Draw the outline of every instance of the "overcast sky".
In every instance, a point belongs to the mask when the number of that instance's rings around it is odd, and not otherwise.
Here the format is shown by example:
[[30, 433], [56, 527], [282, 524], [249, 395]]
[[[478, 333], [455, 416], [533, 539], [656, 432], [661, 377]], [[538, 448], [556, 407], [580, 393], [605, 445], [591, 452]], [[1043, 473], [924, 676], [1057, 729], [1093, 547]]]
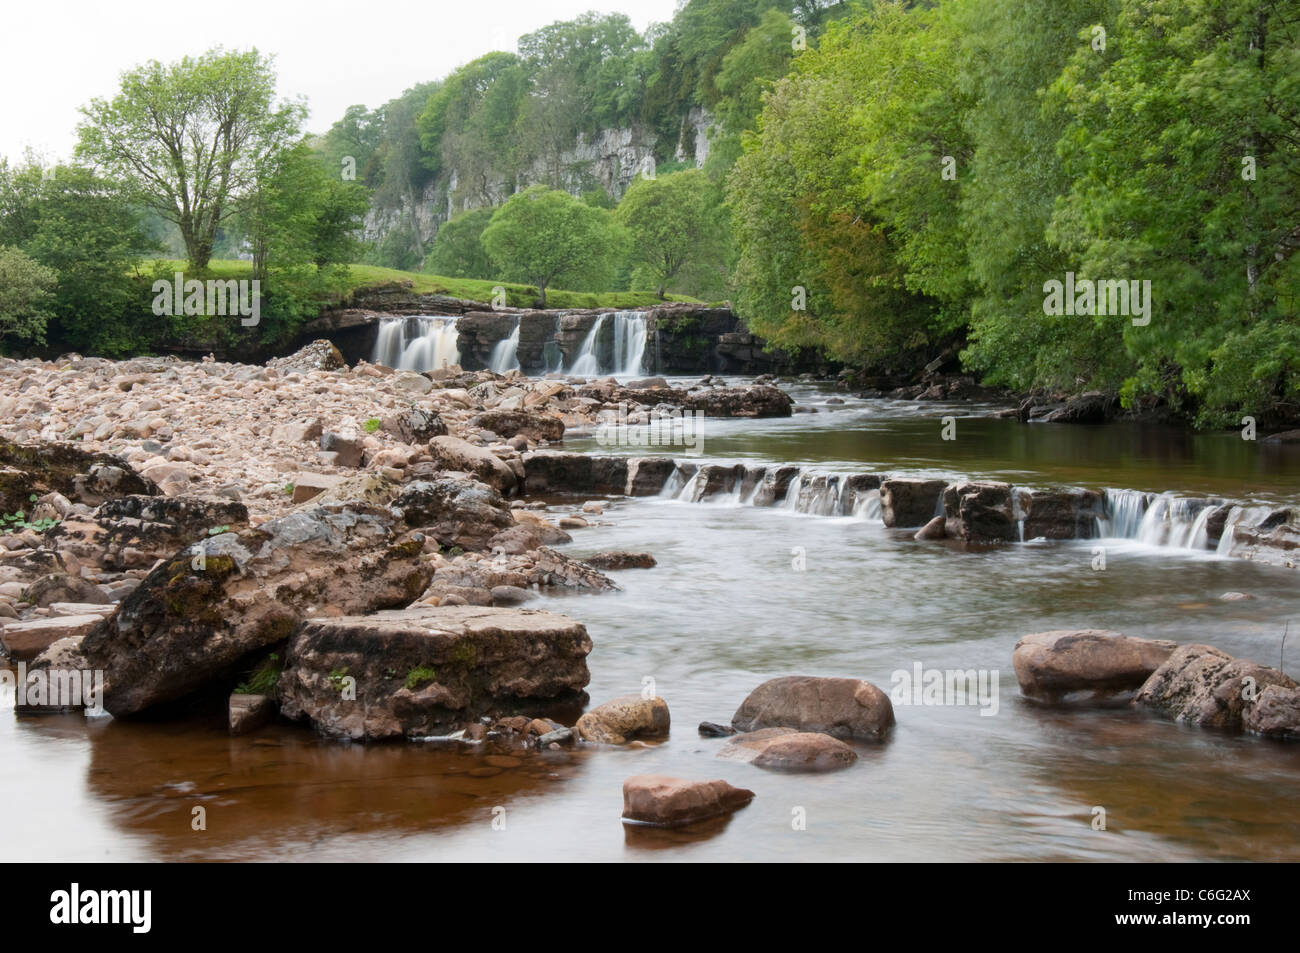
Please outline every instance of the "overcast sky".
[[80, 107], [94, 97], [115, 94], [120, 72], [153, 58], [166, 62], [219, 46], [274, 53], [281, 95], [306, 95], [311, 112], [308, 130], [322, 133], [354, 102], [374, 108], [415, 84], [445, 76], [453, 68], [492, 50], [514, 50], [517, 37], [559, 19], [568, 19], [589, 9], [627, 14], [638, 29], [671, 19], [677, 0], [279, 0], [228, 0], [210, 5], [149, 0], [7, 0], [0, 37], [0, 155], [17, 158], [28, 145], [56, 160], [71, 155]]

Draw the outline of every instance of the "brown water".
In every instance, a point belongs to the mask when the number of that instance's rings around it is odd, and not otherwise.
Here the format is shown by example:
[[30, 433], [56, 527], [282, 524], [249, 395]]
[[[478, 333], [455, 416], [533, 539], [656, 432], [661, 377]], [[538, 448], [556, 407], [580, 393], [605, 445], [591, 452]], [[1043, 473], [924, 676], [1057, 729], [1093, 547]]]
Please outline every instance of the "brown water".
[[[963, 553], [863, 520], [806, 516], [780, 509], [640, 499], [611, 501], [602, 526], [582, 531], [568, 549], [575, 555], [619, 547], [655, 553], [657, 569], [615, 573], [623, 592], [543, 601], [587, 624], [595, 644], [590, 660], [593, 701], [640, 691], [647, 677], [672, 708], [673, 735], [661, 746], [542, 753], [517, 759], [456, 754], [417, 744], [366, 746], [323, 742], [307, 730], [281, 725], [249, 738], [229, 738], [221, 723], [129, 723], [75, 716], [0, 717], [0, 800], [11, 823], [0, 850], [3, 859], [608, 860], [612, 859], [967, 860], [1029, 859], [1186, 860], [1300, 860], [1300, 746], [1188, 728], [1131, 710], [1053, 711], [1022, 702], [1009, 661], [1016, 639], [1027, 632], [1060, 627], [1109, 627], [1134, 635], [1209, 643], [1276, 666], [1285, 621], [1300, 622], [1300, 575], [1291, 570], [1111, 539], [1105, 572], [1092, 571], [1092, 542], [1020, 545]], [[957, 441], [939, 442], [939, 416], [972, 410], [951, 408], [856, 402], [786, 421], [710, 422], [704, 456], [809, 463], [832, 469], [936, 470], [951, 474], [1279, 499], [1296, 497], [1298, 461], [1233, 437], [1195, 436], [1137, 427], [1072, 428], [960, 417]], [[785, 775], [715, 759], [723, 741], [697, 737], [699, 720], [726, 721], [744, 696], [764, 678], [793, 673], [861, 676], [889, 690], [893, 672], [926, 667], [997, 670], [997, 714], [982, 716], [980, 705], [896, 706], [898, 726], [885, 744], [860, 747], [857, 765], [829, 776]], [[728, 780], [756, 791], [755, 802], [732, 817], [682, 834], [624, 828], [619, 819], [623, 779], [646, 771]], [[1232, 588], [1254, 594], [1253, 602], [1220, 602], [1217, 595]], [[207, 831], [190, 829], [195, 806], [206, 808]], [[1106, 831], [1092, 829], [1094, 806], [1106, 808]], [[1285, 668], [1300, 676], [1300, 645]], [[805, 570], [792, 567], [796, 547], [804, 552]]]

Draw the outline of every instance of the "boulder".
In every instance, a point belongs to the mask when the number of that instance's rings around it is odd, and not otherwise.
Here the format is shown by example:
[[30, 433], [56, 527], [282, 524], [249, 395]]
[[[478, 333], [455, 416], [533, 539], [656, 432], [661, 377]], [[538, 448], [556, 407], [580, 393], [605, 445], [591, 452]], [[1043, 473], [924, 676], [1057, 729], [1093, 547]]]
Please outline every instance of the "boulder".
[[604, 493], [623, 494], [628, 486], [629, 459], [625, 457], [603, 456], [545, 450], [523, 455], [523, 460], [526, 477], [526, 489], [529, 494], [550, 493], [573, 493], [586, 495]]
[[521, 435], [533, 441], [544, 440], [552, 442], [562, 440], [565, 428], [563, 421], [558, 418], [524, 411], [489, 410], [473, 417], [469, 422], [470, 426], [488, 430], [504, 438], [509, 438]]
[[516, 521], [531, 532], [535, 533], [542, 543], [546, 545], [553, 545], [571, 542], [572, 538], [568, 533], [552, 523], [541, 515], [525, 510], [516, 510], [512, 512]]
[[600, 743], [620, 745], [636, 739], [659, 739], [667, 736], [670, 725], [669, 709], [665, 701], [658, 697], [646, 698], [639, 695], [629, 695], [616, 698], [584, 713], [575, 726], [575, 731], [581, 740]]
[[290, 642], [279, 685], [282, 714], [292, 719], [305, 719], [326, 736], [370, 740], [447, 734], [471, 720], [514, 715], [524, 710], [534, 715], [544, 706], [580, 702], [589, 677], [586, 659], [592, 645], [584, 626], [564, 616], [545, 611], [513, 608], [416, 606], [409, 609], [338, 618], [317, 619], [304, 623]]
[[327, 490], [344, 482], [347, 478], [339, 476], [301, 472], [293, 474], [291, 481], [293, 487], [292, 500], [293, 504], [300, 504], [312, 500]]
[[295, 371], [304, 373], [316, 370], [343, 370], [348, 366], [339, 349], [328, 339], [317, 339], [289, 355], [270, 360], [266, 363], [267, 367], [275, 368], [286, 373]]
[[1228, 554], [1235, 557], [1249, 559], [1262, 563], [1290, 568], [1300, 568], [1300, 508], [1288, 507], [1273, 510], [1257, 519], [1243, 518], [1234, 524], [1228, 544]]
[[751, 418], [788, 417], [792, 415], [793, 399], [784, 391], [772, 385], [759, 385], [747, 387], [725, 388], [713, 388], [686, 393], [677, 402], [651, 391], [651, 404], [663, 400], [670, 403], [679, 403], [683, 410], [699, 411], [710, 417]]
[[22, 595], [22, 600], [39, 607], [47, 607], [54, 603], [81, 603], [108, 604], [111, 600], [98, 586], [83, 578], [63, 573], [52, 573], [40, 578], [25, 590]]
[[[1133, 701], [1133, 705], [1157, 711], [1178, 721], [1213, 728], [1240, 730], [1249, 710], [1255, 706], [1269, 685], [1293, 691], [1297, 686], [1294, 681], [1280, 671], [1246, 660], [1236, 659], [1218, 649], [1202, 644], [1189, 644], [1176, 649], [1140, 688]], [[1279, 696], [1272, 696], [1270, 710], [1278, 708]]]
[[927, 523], [926, 525], [916, 532], [914, 538], [918, 540], [941, 540], [947, 538], [946, 523], [945, 517], [941, 516], [936, 516]]
[[[242, 530], [248, 526], [248, 512], [245, 504], [227, 499], [184, 496], [147, 496], [133, 495], [105, 502], [89, 515], [71, 515], [48, 533], [49, 544], [58, 554], [70, 572], [85, 566], [116, 571], [151, 568], [158, 560], [168, 558], [184, 547], [209, 536], [215, 531]], [[97, 601], [92, 599], [70, 598], [59, 601]]]
[[268, 723], [275, 715], [276, 707], [274, 699], [266, 695], [254, 694], [233, 693], [230, 697], [228, 705], [228, 718], [229, 730], [232, 735], [247, 734]]
[[941, 498], [947, 485], [946, 480], [893, 478], [881, 482], [880, 491], [882, 519], [887, 527], [921, 527], [928, 523], [934, 516], [939, 515]]
[[20, 444], [0, 437], [0, 512], [9, 513], [29, 507], [32, 496], [56, 492], [73, 502], [97, 506], [106, 500], [134, 494], [157, 496], [160, 490], [152, 481], [140, 475], [122, 458], [104, 453], [90, 453], [68, 443]]
[[793, 466], [782, 466], [766, 471], [755, 492], [752, 502], [754, 506], [771, 506], [785, 498], [791, 483], [800, 474], [800, 468]]
[[320, 449], [325, 452], [335, 454], [335, 463], [340, 467], [358, 468], [362, 466], [365, 449], [362, 436], [355, 433], [339, 433], [331, 431], [326, 431], [321, 435], [319, 443]]
[[661, 827], [676, 827], [731, 813], [747, 805], [755, 797], [754, 792], [733, 786], [723, 780], [690, 780], [660, 775], [639, 775], [628, 778], [623, 785], [624, 807], [622, 816], [625, 822]]
[[1274, 684], [1266, 687], [1259, 694], [1255, 703], [1247, 708], [1245, 716], [1245, 727], [1249, 730], [1268, 737], [1283, 739], [1300, 739], [1300, 689]]
[[1105, 515], [1105, 496], [1096, 491], [1073, 488], [1045, 489], [1022, 489], [1017, 491], [1015, 501], [1016, 513], [1022, 522], [1024, 540], [1043, 538], [1051, 540], [1090, 539], [1097, 537], [1097, 520]]
[[434, 480], [413, 482], [405, 485], [391, 508], [402, 517], [408, 527], [421, 530], [436, 539], [440, 545], [478, 550], [488, 548], [490, 540], [501, 531], [516, 525], [509, 506], [497, 491], [490, 486], [465, 477], [447, 476]]
[[973, 481], [950, 485], [943, 490], [942, 501], [946, 537], [970, 542], [1006, 542], [1018, 540], [1019, 529], [1012, 511], [1011, 488], [1009, 484], [998, 482]]
[[676, 462], [670, 457], [658, 456], [656, 457], [636, 457], [627, 461], [627, 476], [623, 492], [630, 496], [655, 496], [661, 492], [676, 468]]
[[438, 412], [416, 407], [412, 407], [393, 416], [382, 418], [381, 429], [408, 444], [424, 444], [437, 437], [446, 435], [449, 429]]
[[1177, 647], [1173, 641], [1141, 639], [1106, 630], [1053, 630], [1028, 635], [1018, 640], [1013, 653], [1013, 665], [1023, 694], [1030, 699], [1051, 703], [1079, 700], [1100, 701], [1129, 699], [1169, 657]]
[[463, 472], [488, 485], [501, 494], [511, 495], [520, 483], [516, 475], [507, 463], [488, 450], [451, 436], [438, 436], [429, 443], [429, 450], [436, 464], [444, 470]]
[[1119, 412], [1119, 404], [1116, 395], [1092, 390], [1067, 401], [1064, 406], [1048, 413], [1044, 419], [1051, 423], [1098, 424], [1107, 422]]
[[792, 728], [774, 727], [736, 735], [727, 742], [716, 756], [722, 759], [746, 762], [766, 769], [796, 772], [821, 772], [837, 770], [851, 765], [859, 759], [857, 753], [843, 741], [823, 733], [798, 731]]
[[770, 727], [785, 727], [828, 734], [836, 738], [881, 739], [894, 724], [894, 713], [889, 696], [874, 685], [859, 679], [804, 676], [787, 676], [769, 680], [751, 692], [734, 714], [731, 723], [738, 731], [747, 732]]
[[638, 553], [609, 551], [598, 553], [582, 559], [587, 564], [601, 570], [645, 569], [652, 568], [658, 564], [654, 557], [647, 553]]
[[111, 616], [87, 636], [81, 648], [91, 666], [106, 671], [106, 709], [115, 716], [130, 715], [185, 696], [225, 675], [250, 653], [284, 641], [309, 613], [353, 614], [406, 605], [418, 597], [433, 576], [433, 566], [422, 558], [424, 536], [404, 533], [397, 517], [380, 508], [306, 507], [241, 533], [224, 533], [188, 547], [152, 571]]

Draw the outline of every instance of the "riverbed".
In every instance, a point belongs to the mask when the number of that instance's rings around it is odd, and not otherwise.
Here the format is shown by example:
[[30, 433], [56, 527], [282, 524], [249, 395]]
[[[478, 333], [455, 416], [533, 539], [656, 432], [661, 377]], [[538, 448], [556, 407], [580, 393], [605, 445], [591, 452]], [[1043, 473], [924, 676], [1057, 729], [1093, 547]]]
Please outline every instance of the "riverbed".
[[[622, 592], [539, 600], [585, 623], [595, 645], [590, 657], [592, 703], [651, 688], [670, 705], [673, 732], [664, 744], [482, 758], [419, 744], [349, 745], [323, 741], [306, 729], [281, 724], [248, 737], [230, 738], [219, 712], [196, 722], [122, 722], [78, 716], [0, 717], [0, 795], [11, 821], [0, 854], [6, 860], [245, 859], [290, 860], [1300, 860], [1300, 746], [1186, 727], [1131, 709], [1048, 709], [1022, 700], [1011, 665], [1012, 648], [1023, 634], [1054, 628], [1108, 628], [1136, 636], [1211, 643], [1231, 654], [1278, 666], [1287, 620], [1300, 621], [1298, 571], [1129, 538], [1013, 544], [972, 551], [917, 540], [866, 515], [822, 517], [730, 499], [695, 504], [666, 498], [607, 499], [605, 513], [563, 549], [575, 556], [616, 549], [651, 552], [657, 568], [612, 573]], [[1230, 500], [1298, 501], [1300, 464], [1293, 449], [1271, 449], [1230, 434], [1197, 435], [1166, 427], [1029, 425], [994, 417], [997, 406], [856, 400], [812, 384], [791, 388], [798, 402], [819, 412], [774, 420], [705, 422], [703, 449], [696, 462], [790, 463], [827, 472], [915, 473], [1220, 496]], [[789, 775], [715, 759], [724, 740], [698, 736], [699, 721], [726, 722], [747, 693], [768, 677], [796, 674], [861, 677], [885, 689], [914, 667], [989, 671], [997, 691], [980, 704], [895, 704], [897, 726], [885, 743], [858, 746], [859, 762], [831, 775]], [[673, 833], [625, 827], [620, 821], [623, 779], [641, 772], [724, 779], [757, 792], [750, 806], [725, 819]], [[565, 448], [620, 452], [589, 435], [574, 434]], [[954, 418], [956, 440], [943, 440], [943, 417]], [[556, 516], [575, 512], [575, 501], [553, 501]], [[1251, 600], [1222, 602], [1226, 591], [1249, 593]], [[1300, 644], [1285, 669], [1300, 675]], [[206, 829], [196, 831], [195, 807], [202, 807]]]

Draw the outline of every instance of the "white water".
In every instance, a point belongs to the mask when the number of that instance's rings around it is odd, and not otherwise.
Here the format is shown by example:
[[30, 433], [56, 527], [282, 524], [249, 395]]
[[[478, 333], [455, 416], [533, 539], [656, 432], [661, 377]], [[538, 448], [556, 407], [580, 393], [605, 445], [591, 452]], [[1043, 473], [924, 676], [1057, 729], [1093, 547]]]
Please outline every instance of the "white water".
[[580, 348], [579, 354], [574, 364], [569, 370], [569, 374], [577, 376], [595, 376], [601, 373], [598, 357], [596, 351], [598, 336], [603, 326], [605, 319], [605, 315], [601, 315], [595, 322], [585, 338]]
[[504, 374], [510, 371], [520, 369], [517, 352], [520, 337], [521, 321], [517, 320], [511, 335], [497, 343], [494, 347], [489, 359], [489, 369], [495, 373]]
[[[648, 334], [645, 314], [635, 311], [622, 311], [600, 315], [582, 342], [578, 355], [568, 373], [577, 376], [613, 375], [619, 377], [634, 377], [641, 374]], [[607, 367], [600, 362], [600, 336], [608, 318], [613, 324], [613, 342], [612, 367]]]
[[423, 371], [437, 369], [460, 363], [455, 316], [413, 316], [383, 319], [379, 326], [372, 362], [403, 370]]
[[[1210, 517], [1223, 501], [1181, 498], [1169, 493], [1154, 495], [1138, 491], [1107, 489], [1106, 494], [1106, 511], [1109, 517], [1098, 520], [1099, 535], [1105, 538], [1132, 539], [1145, 545], [1205, 551], [1208, 547], [1207, 525]], [[1230, 533], [1225, 527], [1224, 538], [1230, 538]]]

